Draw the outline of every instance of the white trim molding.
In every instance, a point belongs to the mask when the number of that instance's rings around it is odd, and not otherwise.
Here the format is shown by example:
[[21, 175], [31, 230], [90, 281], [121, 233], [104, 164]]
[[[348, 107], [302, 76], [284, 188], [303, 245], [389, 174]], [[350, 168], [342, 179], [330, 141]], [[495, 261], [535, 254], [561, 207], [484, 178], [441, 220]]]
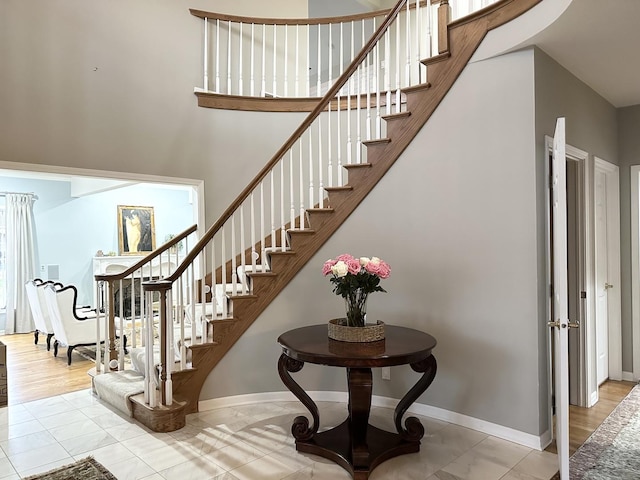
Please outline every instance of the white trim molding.
[[632, 339], [633, 351], [632, 358], [633, 360], [632, 381], [638, 381], [640, 378], [640, 355], [636, 355], [635, 352], [640, 352], [640, 243], [640, 165], [633, 165], [630, 167], [631, 207], [631, 270], [632, 284], [631, 288], [632, 312]]
[[[551, 441], [551, 432], [547, 431], [538, 436], [530, 434], [497, 424], [440, 408], [418, 403], [413, 403], [406, 412], [428, 417], [475, 430], [486, 434], [522, 445], [532, 449], [543, 450]], [[240, 395], [200, 401], [198, 405], [199, 412], [217, 409], [258, 403], [300, 401], [290, 392], [283, 391]], [[316, 402], [333, 402], [348, 403], [348, 392], [322, 391], [312, 391], [306, 393]], [[372, 400], [372, 406], [394, 409], [398, 403], [397, 399], [373, 395]]]

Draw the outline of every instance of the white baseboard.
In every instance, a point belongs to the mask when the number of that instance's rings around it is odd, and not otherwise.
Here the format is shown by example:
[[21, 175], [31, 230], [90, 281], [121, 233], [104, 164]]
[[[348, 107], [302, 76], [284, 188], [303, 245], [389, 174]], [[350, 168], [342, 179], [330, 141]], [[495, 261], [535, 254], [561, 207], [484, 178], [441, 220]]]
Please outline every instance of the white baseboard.
[[636, 381], [636, 379], [634, 379], [633, 372], [629, 372], [623, 371], [622, 374], [622, 380], [625, 381]]
[[[551, 434], [548, 430], [539, 436], [534, 435], [458, 413], [427, 405], [415, 403], [408, 410], [408, 412], [432, 418], [468, 428], [540, 451], [547, 447], [551, 441]], [[200, 401], [198, 405], [200, 412], [220, 408], [267, 402], [299, 401], [292, 393], [283, 391], [240, 395]], [[306, 393], [316, 402], [348, 402], [348, 396], [346, 392], [311, 391]], [[372, 406], [390, 408], [394, 409], [398, 403], [397, 399], [378, 396], [372, 396]]]

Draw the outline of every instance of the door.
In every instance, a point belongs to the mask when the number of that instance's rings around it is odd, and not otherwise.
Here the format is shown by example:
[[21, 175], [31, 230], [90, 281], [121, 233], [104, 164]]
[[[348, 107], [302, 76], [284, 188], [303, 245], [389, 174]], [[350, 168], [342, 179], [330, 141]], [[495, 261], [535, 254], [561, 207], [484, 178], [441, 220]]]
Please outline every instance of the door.
[[569, 480], [569, 422], [568, 341], [568, 334], [569, 322], [568, 318], [567, 225], [566, 170], [565, 118], [558, 118], [554, 135], [551, 166], [551, 250], [552, 290], [553, 294], [550, 326], [553, 334], [554, 356], [555, 427], [555, 436], [558, 455], [560, 480]]
[[596, 280], [595, 284], [596, 290], [596, 369], [597, 385], [601, 384], [609, 377], [609, 365], [608, 332], [609, 328], [608, 319], [608, 291], [613, 285], [609, 283], [608, 275], [609, 269], [607, 231], [607, 182], [606, 173], [601, 171], [595, 171], [595, 274]]

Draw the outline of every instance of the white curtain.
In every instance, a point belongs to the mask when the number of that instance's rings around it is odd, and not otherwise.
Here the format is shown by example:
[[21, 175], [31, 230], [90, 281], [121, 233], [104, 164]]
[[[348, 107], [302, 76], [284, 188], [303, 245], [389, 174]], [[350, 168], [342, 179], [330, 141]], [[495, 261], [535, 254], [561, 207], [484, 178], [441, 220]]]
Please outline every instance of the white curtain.
[[38, 260], [37, 255], [35, 226], [33, 214], [33, 205], [35, 198], [33, 194], [7, 194], [6, 195], [7, 258], [6, 271], [7, 306], [5, 334], [30, 332], [34, 330], [34, 326], [24, 286], [27, 281], [36, 277]]

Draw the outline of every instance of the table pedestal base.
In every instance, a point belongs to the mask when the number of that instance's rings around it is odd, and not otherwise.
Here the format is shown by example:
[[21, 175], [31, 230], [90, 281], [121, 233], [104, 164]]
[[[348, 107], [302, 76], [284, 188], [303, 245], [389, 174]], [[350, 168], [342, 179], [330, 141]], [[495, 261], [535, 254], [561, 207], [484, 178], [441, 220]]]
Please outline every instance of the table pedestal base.
[[366, 443], [368, 447], [368, 459], [361, 459], [361, 465], [354, 466], [351, 451], [352, 447], [349, 418], [341, 424], [329, 430], [315, 434], [309, 441], [296, 440], [296, 449], [300, 452], [314, 454], [334, 461], [352, 474], [354, 480], [367, 480], [371, 471], [382, 462], [399, 455], [418, 452], [420, 448], [420, 441], [404, 440], [399, 434], [389, 432], [368, 424], [366, 436]]

